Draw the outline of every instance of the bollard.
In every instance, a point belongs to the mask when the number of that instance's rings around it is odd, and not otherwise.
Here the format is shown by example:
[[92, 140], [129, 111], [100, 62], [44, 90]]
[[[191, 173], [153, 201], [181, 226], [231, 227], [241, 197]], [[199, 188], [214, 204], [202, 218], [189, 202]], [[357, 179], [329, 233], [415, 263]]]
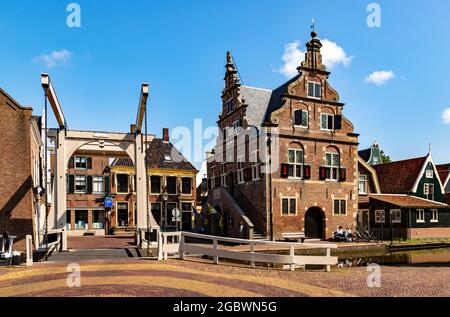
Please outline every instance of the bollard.
[[26, 235], [26, 266], [33, 266], [33, 251], [32, 236], [30, 235]]
[[67, 251], [67, 232], [65, 228], [63, 230], [62, 228], [61, 247], [61, 251], [63, 252]]

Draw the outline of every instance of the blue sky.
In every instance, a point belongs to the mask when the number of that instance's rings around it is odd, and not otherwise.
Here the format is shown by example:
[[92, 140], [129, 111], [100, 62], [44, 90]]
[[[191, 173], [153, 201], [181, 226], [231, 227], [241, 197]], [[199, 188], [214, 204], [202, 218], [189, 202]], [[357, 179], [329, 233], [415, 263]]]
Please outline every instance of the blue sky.
[[[81, 7], [81, 28], [69, 28], [66, 24], [68, 1], [42, 1], [0, 1], [0, 12], [2, 47], [0, 51], [0, 85], [23, 105], [32, 106], [39, 115], [43, 105], [43, 92], [40, 86], [40, 72], [49, 72], [53, 81], [71, 129], [126, 131], [135, 119], [141, 82], [150, 82], [149, 119], [150, 131], [160, 136], [163, 127], [174, 128], [180, 126], [193, 127], [194, 118], [202, 118], [204, 127], [215, 125], [219, 111], [226, 51], [231, 50], [239, 68], [244, 84], [274, 89], [289, 78], [279, 70], [284, 66], [283, 56], [288, 43], [299, 43], [297, 49], [302, 50], [309, 39], [311, 19], [315, 17], [319, 38], [335, 43], [345, 54], [333, 67], [330, 82], [339, 91], [342, 102], [346, 103], [345, 114], [354, 124], [363, 149], [376, 139], [393, 160], [425, 155], [431, 141], [435, 162], [450, 162], [450, 124], [444, 124], [443, 111], [450, 106], [450, 92], [447, 77], [450, 66], [450, 4], [449, 0], [421, 1], [377, 1], [381, 8], [381, 28], [368, 28], [366, 21], [368, 14], [366, 7], [371, 1], [356, 0], [338, 1], [213, 0], [115, 1], [76, 1]], [[380, 87], [364, 80], [375, 71], [390, 71], [396, 76]], [[59, 51], [56, 65], [49, 68], [41, 56]]]

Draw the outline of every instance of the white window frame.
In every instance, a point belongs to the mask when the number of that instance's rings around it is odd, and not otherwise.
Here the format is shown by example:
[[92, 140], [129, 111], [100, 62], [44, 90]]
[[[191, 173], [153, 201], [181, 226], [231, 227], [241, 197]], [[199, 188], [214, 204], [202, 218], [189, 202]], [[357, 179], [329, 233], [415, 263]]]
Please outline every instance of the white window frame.
[[[289, 176], [288, 178], [293, 179], [301, 179], [303, 178], [304, 160], [304, 153], [303, 149], [288, 148], [288, 153], [288, 160], [287, 160], [290, 165], [293, 165], [293, 176]], [[294, 160], [293, 163], [290, 159], [290, 154], [292, 150], [294, 153]], [[298, 152], [300, 152], [301, 162], [297, 161], [298, 156], [297, 155]], [[300, 175], [297, 175], [297, 167], [300, 167]]]
[[[281, 197], [280, 200], [280, 207], [281, 215], [284, 216], [296, 216], [298, 207], [297, 204], [297, 198], [295, 197]], [[288, 202], [288, 212], [287, 214], [283, 212], [283, 200], [287, 200]], [[295, 201], [295, 210], [292, 214], [291, 207], [291, 202], [292, 200]]]
[[438, 223], [439, 221], [439, 213], [438, 209], [432, 209], [430, 210], [431, 214], [431, 218], [430, 222], [433, 223]]
[[402, 222], [401, 215], [401, 209], [391, 209], [390, 212], [391, 219], [392, 223], [400, 223]]
[[[87, 170], [87, 159], [89, 159], [85, 156], [74, 156], [74, 169], [77, 170]], [[80, 161], [80, 165], [81, 163], [82, 158], [83, 160], [84, 158], [84, 163], [86, 167], [77, 167], [77, 159], [79, 159]]]
[[252, 175], [252, 180], [259, 180], [261, 176], [260, 173], [259, 154], [259, 150], [256, 150], [251, 152], [251, 157], [250, 161], [252, 165], [251, 167]]
[[119, 204], [127, 205], [127, 218], [128, 228], [130, 225], [130, 205], [128, 201], [120, 201], [116, 202], [116, 226], [118, 227], [125, 228], [121, 226], [119, 226], [119, 210], [118, 208]]
[[[74, 178], [74, 193], [85, 194], [87, 193], [87, 175], [75, 175]], [[84, 178], [84, 185], [85, 189], [83, 190], [78, 190], [76, 189], [77, 185], [77, 178]], [[80, 182], [82, 181], [80, 180], [79, 180]]]
[[[424, 194], [428, 200], [434, 200], [434, 191], [435, 189], [434, 184], [426, 183], [424, 185], [424, 191], [423, 189]], [[434, 189], [431, 192], [430, 188]], [[432, 197], [429, 196], [431, 195]]]
[[[358, 190], [359, 194], [364, 195], [368, 194], [368, 180], [367, 175], [363, 174], [360, 174], [358, 177]], [[364, 191], [361, 191], [361, 184], [365, 185], [364, 186]]]
[[425, 223], [425, 210], [423, 209], [416, 209], [416, 223]]
[[[296, 109], [298, 110], [294, 110], [293, 117], [293, 122], [295, 127], [297, 127], [307, 129], [309, 125], [309, 112], [308, 110], [300, 109]], [[295, 112], [297, 111], [301, 111], [302, 113], [302, 119], [304, 115], [305, 115], [306, 121], [306, 125], [300, 124], [302, 125], [296, 125], [295, 122]], [[305, 114], [306, 113], [306, 116]]]
[[375, 223], [385, 223], [385, 210], [375, 210]]
[[[334, 129], [334, 114], [326, 113], [321, 113], [320, 116], [320, 129], [323, 131], [333, 131]], [[331, 127], [330, 129], [327, 125], [327, 128], [323, 128], [323, 122], [325, 116], [327, 119], [326, 121], [328, 126], [328, 117], [332, 117], [331, 123]]]
[[[325, 163], [324, 167], [330, 168], [330, 178], [325, 179], [328, 181], [337, 181], [339, 180], [339, 176], [340, 158], [340, 153], [332, 152], [326, 152], [325, 155]], [[333, 156], [337, 156], [337, 166], [333, 165], [334, 159], [333, 161]], [[331, 156], [330, 164], [327, 164], [327, 157], [328, 155], [332, 155]], [[333, 178], [333, 171], [336, 171], [336, 178]]]
[[[105, 191], [105, 187], [104, 180], [103, 176], [99, 176], [97, 175], [92, 177], [92, 190], [93, 194], [103, 194]], [[103, 190], [96, 190], [96, 184], [98, 184], [101, 183], [101, 189]], [[101, 179], [101, 182], [98, 181], [98, 179]], [[97, 178], [97, 182], [96, 180]]]
[[[307, 90], [307, 94], [308, 98], [317, 99], [319, 100], [322, 99], [322, 84], [314, 81], [308, 81]], [[320, 97], [317, 97], [316, 94], [316, 90], [318, 86], [320, 90]], [[313, 84], [313, 88], [312, 97], [310, 94], [310, 84]]]
[[432, 170], [426, 170], [426, 178], [431, 179], [435, 178], [434, 177], [434, 171]]
[[[348, 212], [348, 208], [347, 199], [338, 198], [334, 198], [333, 201], [333, 215], [336, 216], [346, 216]], [[339, 201], [339, 212], [337, 213], [336, 214], [335, 203], [337, 201]], [[345, 213], [342, 213], [342, 201], [345, 201]]]
[[233, 122], [232, 125], [233, 131], [233, 135], [237, 135], [238, 133], [238, 128], [240, 127], [239, 124], [239, 120], [237, 120]]
[[245, 160], [244, 156], [241, 156], [237, 157], [237, 163], [236, 161], [237, 169], [237, 180], [238, 184], [240, 184], [244, 183], [244, 164]]

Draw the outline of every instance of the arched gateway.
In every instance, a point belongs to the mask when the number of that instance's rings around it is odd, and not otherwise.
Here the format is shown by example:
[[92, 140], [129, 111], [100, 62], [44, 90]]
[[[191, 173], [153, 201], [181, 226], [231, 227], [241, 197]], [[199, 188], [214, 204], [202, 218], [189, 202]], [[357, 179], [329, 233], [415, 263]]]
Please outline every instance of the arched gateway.
[[313, 207], [308, 209], [305, 215], [305, 234], [308, 238], [319, 239], [325, 239], [325, 216], [323, 210], [318, 207]]

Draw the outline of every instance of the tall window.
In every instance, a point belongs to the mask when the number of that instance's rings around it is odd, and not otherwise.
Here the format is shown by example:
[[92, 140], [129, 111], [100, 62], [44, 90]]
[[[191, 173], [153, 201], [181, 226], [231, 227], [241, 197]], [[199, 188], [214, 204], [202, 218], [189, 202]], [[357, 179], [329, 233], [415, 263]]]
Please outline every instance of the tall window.
[[375, 213], [375, 222], [378, 223], [385, 223], [385, 211], [383, 210], [376, 210]]
[[220, 168], [220, 174], [221, 172], [220, 181], [221, 186], [226, 187], [226, 163], [221, 163]]
[[75, 169], [87, 169], [87, 157], [75, 157], [74, 161], [75, 165]]
[[117, 225], [123, 227], [127, 227], [129, 223], [129, 214], [128, 203], [126, 202], [118, 202], [117, 205]]
[[256, 180], [260, 179], [260, 174], [259, 155], [259, 150], [258, 150], [251, 152], [251, 160], [252, 168], [251, 166], [252, 174], [252, 180]]
[[359, 194], [367, 194], [367, 175], [359, 175], [358, 182]]
[[320, 99], [322, 95], [321, 90], [321, 83], [311, 82], [312, 81], [308, 82], [308, 96], [313, 98], [317, 98]]
[[296, 178], [302, 178], [303, 174], [303, 169], [304, 159], [303, 150], [299, 149], [289, 149], [288, 152], [288, 160], [289, 164], [293, 166], [293, 167], [289, 169], [288, 174], [289, 177]]
[[334, 115], [325, 113], [322, 113], [321, 116], [321, 130], [324, 130], [329, 131], [333, 130], [334, 124]]
[[305, 128], [309, 127], [308, 126], [308, 111], [306, 110], [295, 110], [294, 113], [294, 125], [297, 126]]
[[75, 192], [78, 193], [86, 193], [87, 190], [86, 177], [87, 179], [86, 175], [75, 175]]
[[117, 186], [117, 192], [120, 193], [128, 193], [129, 191], [129, 175], [127, 174], [116, 174]]
[[192, 178], [187, 177], [183, 177], [182, 180], [182, 194], [187, 195], [191, 195], [192, 193]]
[[177, 178], [172, 176], [166, 178], [167, 188], [167, 193], [170, 194], [177, 194]]
[[339, 170], [339, 154], [337, 153], [331, 153], [327, 152], [326, 155], [326, 167], [328, 167], [330, 171], [328, 179], [333, 180], [338, 180]]
[[296, 213], [296, 198], [283, 198], [282, 201], [282, 214], [285, 215], [295, 215]]
[[230, 112], [233, 111], [233, 99], [229, 99], [225, 104], [226, 110], [228, 114]]
[[93, 184], [92, 191], [93, 189], [93, 193], [99, 194], [103, 194], [104, 192], [104, 181], [102, 176], [93, 176], [92, 180]]
[[335, 199], [334, 202], [334, 208], [333, 208], [335, 216], [336, 215], [346, 215], [347, 212], [346, 207], [346, 200], [344, 199]]
[[161, 177], [159, 176], [152, 176], [150, 177], [151, 189], [151, 193], [156, 194], [162, 193], [161, 192]]
[[438, 214], [438, 210], [436, 209], [432, 209], [431, 212], [431, 220], [429, 221], [434, 222], [439, 222]]
[[416, 222], [419, 223], [424, 223], [425, 221], [425, 211], [422, 209], [417, 209], [416, 212]]
[[424, 194], [426, 198], [430, 200], [434, 200], [434, 184], [426, 184], [428, 183], [424, 184]]
[[237, 181], [239, 184], [244, 183], [244, 156], [241, 156], [237, 158]]

